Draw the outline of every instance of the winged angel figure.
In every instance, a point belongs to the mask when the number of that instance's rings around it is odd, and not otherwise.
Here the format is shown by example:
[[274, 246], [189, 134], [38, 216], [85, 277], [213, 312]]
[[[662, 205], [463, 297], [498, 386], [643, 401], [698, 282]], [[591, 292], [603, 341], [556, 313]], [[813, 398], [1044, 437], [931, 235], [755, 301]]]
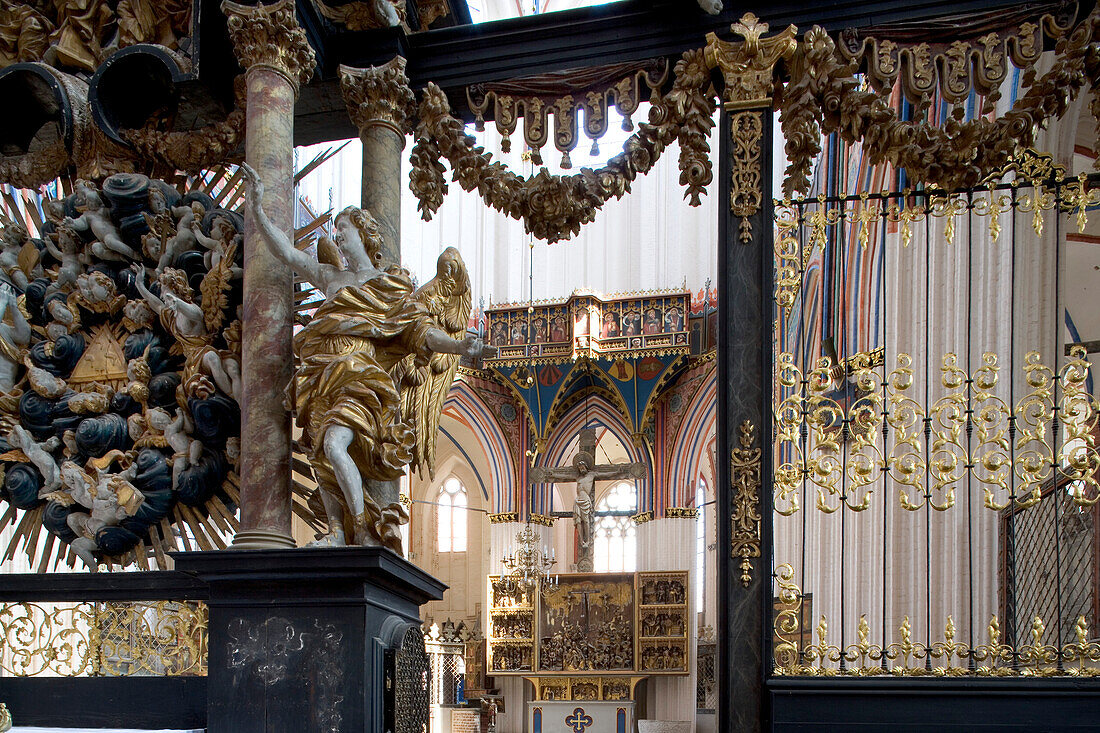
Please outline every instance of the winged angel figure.
[[400, 525], [408, 521], [408, 514], [389, 483], [400, 477], [411, 462], [421, 474], [434, 472], [435, 440], [440, 414], [461, 355], [477, 358], [496, 353], [477, 336], [464, 336], [471, 308], [471, 290], [468, 272], [458, 251], [450, 246], [438, 257], [436, 278], [416, 290], [407, 272], [396, 265], [383, 266], [378, 225], [368, 212], [353, 206], [343, 210], [335, 219], [335, 244], [326, 238], [318, 241], [318, 260], [295, 248], [289, 238], [272, 224], [262, 209], [263, 185], [254, 170], [243, 165], [249, 188], [249, 207], [259, 230], [272, 251], [326, 297], [311, 319], [294, 337], [294, 353], [300, 363], [288, 389], [288, 400], [303, 431], [302, 445], [309, 452], [328, 520], [329, 533], [320, 544], [344, 545], [350, 536], [355, 544], [387, 546], [401, 554]]

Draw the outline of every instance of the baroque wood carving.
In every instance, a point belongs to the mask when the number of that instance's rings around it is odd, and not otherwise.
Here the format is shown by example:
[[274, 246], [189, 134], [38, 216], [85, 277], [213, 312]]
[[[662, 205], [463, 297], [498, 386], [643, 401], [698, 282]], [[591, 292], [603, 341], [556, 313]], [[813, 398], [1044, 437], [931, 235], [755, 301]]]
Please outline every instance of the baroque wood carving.
[[740, 583], [747, 588], [752, 580], [753, 569], [751, 559], [761, 557], [761, 549], [759, 497], [761, 482], [761, 450], [757, 445], [756, 427], [747, 419], [739, 427], [739, 445], [732, 449], [730, 461], [732, 497], [731, 525], [732, 555], [735, 559], [740, 559]]

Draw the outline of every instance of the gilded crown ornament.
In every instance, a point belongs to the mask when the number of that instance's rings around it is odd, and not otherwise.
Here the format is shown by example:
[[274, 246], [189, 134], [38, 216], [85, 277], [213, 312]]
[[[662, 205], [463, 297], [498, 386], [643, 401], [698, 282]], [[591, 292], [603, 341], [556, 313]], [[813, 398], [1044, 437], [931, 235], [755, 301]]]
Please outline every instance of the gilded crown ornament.
[[780, 60], [791, 59], [797, 48], [797, 28], [792, 24], [778, 34], [767, 38], [761, 38], [769, 29], [768, 23], [763, 23], [752, 13], [745, 13], [739, 22], [733, 24], [730, 30], [744, 38], [742, 42], [721, 41], [713, 32], [707, 34], [707, 44], [705, 52], [706, 63], [711, 68], [719, 68], [724, 78], [727, 109], [742, 109], [770, 105], [773, 81], [773, 68]]

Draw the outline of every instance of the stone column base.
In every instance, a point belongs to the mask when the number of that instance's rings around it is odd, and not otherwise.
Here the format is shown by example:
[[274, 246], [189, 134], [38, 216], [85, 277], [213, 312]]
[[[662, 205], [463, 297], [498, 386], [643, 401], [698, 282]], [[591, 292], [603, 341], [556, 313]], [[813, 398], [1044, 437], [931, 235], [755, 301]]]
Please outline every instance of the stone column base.
[[206, 582], [209, 588], [209, 669], [207, 681], [207, 730], [211, 733], [266, 733], [270, 731], [300, 731], [304, 733], [341, 733], [345, 731], [381, 731], [388, 718], [391, 731], [396, 709], [403, 716], [417, 716], [422, 699], [423, 717], [427, 721], [427, 689], [418, 697], [422, 674], [396, 658], [412, 649], [414, 663], [421, 659], [427, 671], [420, 628], [419, 607], [429, 600], [441, 598], [446, 586], [385, 548], [346, 547], [285, 550], [229, 550], [173, 554], [177, 569]]

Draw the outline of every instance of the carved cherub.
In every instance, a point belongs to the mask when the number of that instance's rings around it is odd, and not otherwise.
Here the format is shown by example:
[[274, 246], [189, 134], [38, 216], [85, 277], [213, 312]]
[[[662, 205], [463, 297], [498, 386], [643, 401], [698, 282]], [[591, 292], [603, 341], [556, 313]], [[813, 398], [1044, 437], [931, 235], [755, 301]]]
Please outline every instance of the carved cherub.
[[[25, 358], [32, 334], [30, 326], [23, 314], [19, 309], [14, 292], [9, 286], [0, 285], [0, 392], [7, 394], [13, 390], [18, 380], [19, 370]], [[11, 324], [6, 322], [10, 314]]]
[[434, 442], [442, 405], [462, 354], [475, 359], [494, 351], [475, 336], [464, 337], [471, 306], [469, 275], [456, 249], [447, 248], [438, 260], [436, 278], [416, 290], [406, 272], [395, 266], [382, 269], [382, 237], [370, 213], [351, 206], [336, 217], [336, 244], [348, 267], [344, 268], [335, 253], [320, 251], [318, 260], [295, 248], [288, 235], [273, 225], [262, 209], [263, 187], [254, 170], [244, 164], [252, 218], [270, 250], [326, 296], [310, 322], [295, 337], [295, 352], [302, 361], [288, 390], [320, 488], [330, 528], [325, 543], [346, 544], [350, 528], [356, 544], [383, 544], [401, 553], [400, 526], [408, 516], [390, 482], [403, 475], [409, 462], [431, 473], [434, 467]]
[[83, 266], [90, 262], [85, 253], [83, 245], [74, 228], [63, 224], [57, 228], [55, 235], [45, 238], [45, 245], [48, 252], [56, 259], [61, 262], [56, 280], [57, 286], [61, 288], [74, 286], [78, 277], [83, 270]]
[[[93, 553], [98, 549], [95, 540], [96, 533], [105, 526], [115, 526], [124, 519], [135, 514], [144, 501], [144, 496], [131, 482], [137, 471], [136, 464], [116, 475], [92, 466], [95, 475], [90, 475], [72, 461], [66, 461], [61, 468], [66, 492], [72, 501], [86, 508], [88, 512], [71, 512], [66, 519], [69, 527], [79, 536], [70, 543], [74, 551], [91, 570], [95, 571], [97, 564]], [[115, 457], [108, 453], [108, 460]]]
[[180, 474], [190, 466], [195, 465], [201, 460], [203, 445], [199, 440], [192, 438], [190, 434], [193, 430], [193, 425], [185, 410], [180, 407], [175, 417], [162, 408], [152, 408], [146, 411], [146, 420], [150, 428], [163, 434], [166, 443], [174, 452], [171, 460], [173, 488], [177, 487]]
[[40, 443], [34, 440], [28, 431], [19, 425], [14, 425], [8, 435], [7, 440], [10, 447], [21, 450], [31, 464], [37, 468], [45, 481], [39, 495], [42, 496], [55, 490], [61, 486], [61, 477], [58, 465], [51, 453], [61, 445], [60, 439], [54, 436]]
[[145, 284], [146, 271], [144, 265], [134, 264], [132, 268], [136, 275], [135, 287], [148, 305], [159, 317], [163, 326], [174, 336], [183, 350], [186, 364], [183, 379], [185, 384], [193, 377], [200, 374], [208, 374], [220, 390], [240, 402], [240, 365], [236, 356], [227, 350], [218, 350], [212, 346], [213, 336], [206, 331], [204, 309], [193, 302], [190, 287], [183, 272], [167, 267], [160, 275], [161, 294], [159, 298], [148, 290]]
[[158, 272], [170, 266], [178, 255], [195, 247], [196, 241], [192, 227], [195, 222], [201, 222], [205, 212], [205, 208], [199, 201], [194, 201], [187, 205], [171, 207], [171, 211], [174, 216], [178, 217], [175, 236], [167, 240], [162, 252], [156, 268]]
[[94, 185], [86, 181], [78, 181], [75, 189], [83, 201], [82, 206], [78, 205], [78, 209], [83, 213], [77, 218], [65, 217], [64, 224], [76, 231], [81, 232], [90, 230], [96, 239], [92, 246], [93, 253], [103, 260], [131, 260], [136, 258], [136, 253], [124, 243], [110, 217], [107, 209]]
[[21, 267], [20, 256], [24, 246], [29, 239], [29, 234], [24, 226], [13, 221], [0, 229], [0, 270], [9, 277], [12, 283], [21, 291], [25, 291], [29, 283], [27, 275]]
[[[191, 229], [196, 241], [208, 250], [204, 255], [204, 264], [208, 270], [214, 270], [226, 256], [232, 257], [241, 242], [241, 237], [230, 219], [225, 216], [215, 216], [211, 224], [211, 236], [205, 236], [198, 220], [192, 220]], [[238, 279], [243, 276], [243, 270], [231, 264], [230, 269], [232, 279]]]

